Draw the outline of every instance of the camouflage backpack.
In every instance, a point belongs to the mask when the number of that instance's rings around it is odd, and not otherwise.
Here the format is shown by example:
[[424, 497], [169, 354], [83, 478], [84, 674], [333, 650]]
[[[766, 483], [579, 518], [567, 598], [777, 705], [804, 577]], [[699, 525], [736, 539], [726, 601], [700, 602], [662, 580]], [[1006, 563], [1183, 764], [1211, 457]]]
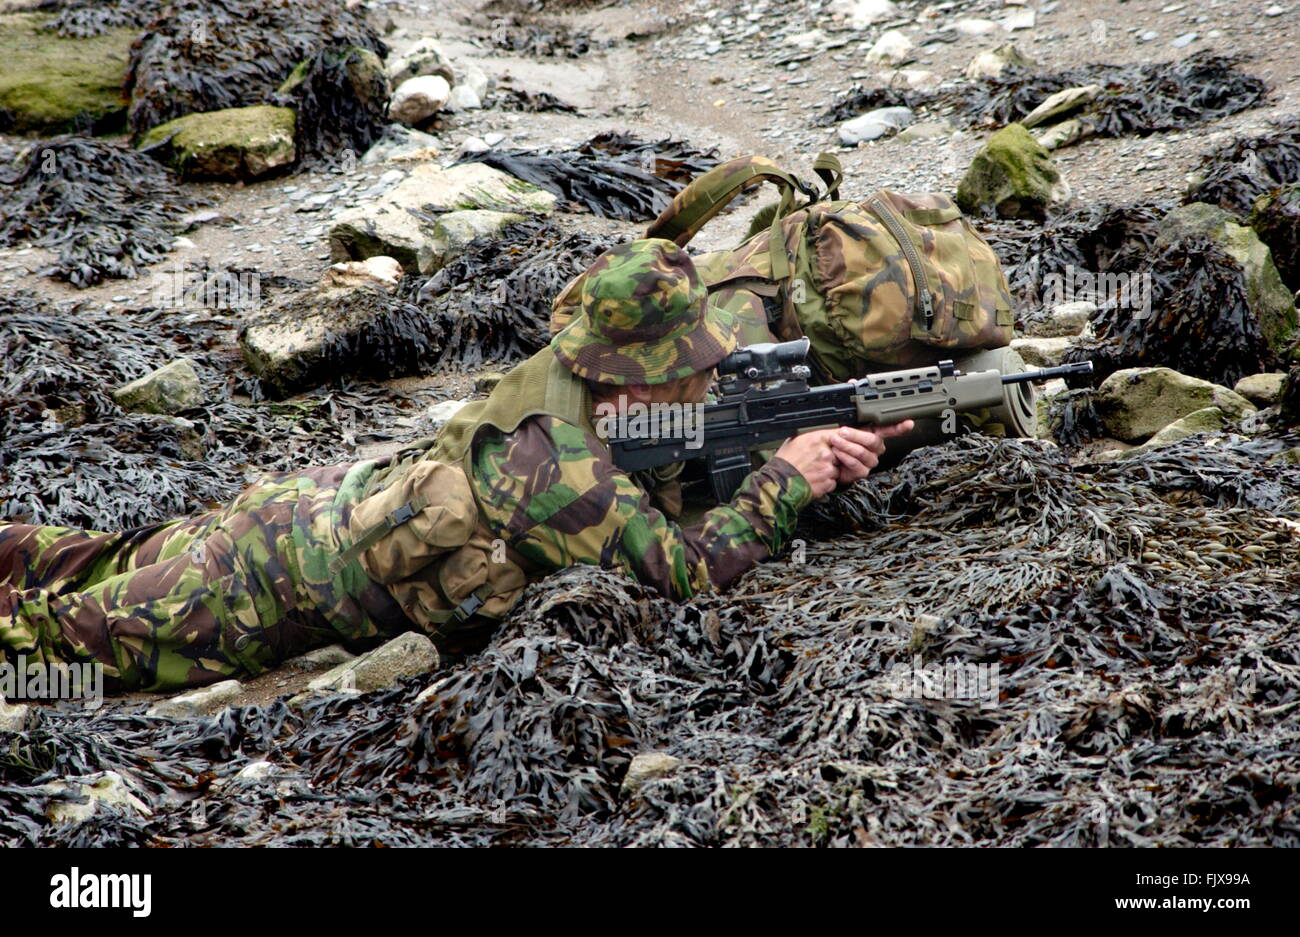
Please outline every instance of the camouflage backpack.
[[[741, 315], [743, 343], [809, 337], [815, 365], [824, 381], [843, 380], [887, 367], [909, 367], [1010, 344], [1014, 324], [1012, 298], [995, 254], [948, 197], [940, 194], [906, 195], [883, 189], [861, 202], [839, 199], [842, 170], [834, 154], [822, 153], [813, 164], [828, 198], [762, 156], [739, 157], [693, 180], [648, 228], [645, 236], [669, 239], [683, 246], [743, 190], [768, 180], [782, 193], [771, 223], [733, 250], [699, 255], [694, 262], [709, 290], [711, 304]], [[554, 300], [551, 330], [562, 328], [579, 306], [582, 274]]]

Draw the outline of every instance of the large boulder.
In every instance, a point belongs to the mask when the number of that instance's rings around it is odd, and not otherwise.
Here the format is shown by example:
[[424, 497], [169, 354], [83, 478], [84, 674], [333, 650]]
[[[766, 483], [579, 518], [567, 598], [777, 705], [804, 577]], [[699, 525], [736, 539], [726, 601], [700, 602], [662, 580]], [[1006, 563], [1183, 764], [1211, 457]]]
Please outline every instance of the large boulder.
[[554, 195], [480, 162], [457, 164], [445, 170], [433, 165], [419, 163], [408, 177], [383, 196], [372, 203], [347, 210], [336, 217], [329, 234], [331, 261], [360, 260], [382, 254], [395, 258], [409, 274], [419, 272], [419, 249], [431, 242], [439, 213], [483, 209], [524, 214], [550, 212], [557, 202]]
[[116, 403], [125, 410], [158, 414], [170, 414], [202, 406], [204, 399], [198, 375], [192, 360], [185, 358], [180, 358], [152, 372], [113, 391], [112, 395]]
[[243, 326], [238, 340], [245, 360], [269, 394], [282, 397], [345, 375], [379, 378], [390, 378], [420, 372], [441, 345], [443, 334], [431, 314], [390, 294], [386, 288], [376, 285], [348, 289], [323, 287], [286, 297]]
[[50, 13], [0, 13], [0, 132], [50, 134], [70, 132], [113, 133], [125, 126], [126, 112], [123, 83], [130, 56], [130, 47], [139, 31], [128, 27], [110, 29], [100, 36], [81, 39], [65, 38], [42, 27], [50, 18]]
[[1261, 239], [1269, 248], [1282, 280], [1290, 291], [1300, 291], [1300, 183], [1295, 183], [1279, 190], [1262, 196], [1254, 203], [1251, 219], [1251, 225]]
[[1283, 282], [1269, 248], [1251, 228], [1238, 223], [1233, 215], [1218, 206], [1195, 202], [1178, 207], [1165, 216], [1160, 223], [1156, 246], [1161, 247], [1188, 236], [1201, 235], [1210, 238], [1243, 267], [1245, 272], [1248, 302], [1258, 318], [1263, 336], [1275, 353], [1282, 354], [1296, 328], [1297, 316], [1294, 296]]
[[1258, 406], [1267, 407], [1277, 403], [1281, 397], [1286, 379], [1285, 372], [1271, 372], [1245, 376], [1238, 381], [1232, 390]]
[[390, 687], [401, 679], [437, 669], [441, 665], [440, 655], [430, 639], [424, 635], [408, 631], [376, 649], [338, 666], [313, 679], [307, 686], [308, 691], [355, 689], [363, 692]]
[[1116, 457], [1120, 459], [1130, 458], [1200, 433], [1220, 433], [1230, 428], [1231, 421], [1219, 407], [1207, 407], [1187, 415], [1166, 426], [1156, 433], [1145, 444], [1116, 453]]
[[483, 210], [454, 211], [441, 215], [430, 229], [428, 239], [417, 251], [417, 262], [420, 273], [427, 275], [437, 271], [462, 253], [472, 240], [482, 237], [496, 238], [501, 236], [509, 226], [526, 220], [526, 216], [518, 213]]
[[959, 185], [956, 197], [959, 206], [969, 214], [996, 214], [1001, 217], [1044, 220], [1049, 209], [1068, 201], [1070, 192], [1048, 153], [1022, 125], [1013, 123], [992, 136], [978, 153]]
[[1094, 393], [1094, 407], [1106, 431], [1116, 438], [1129, 442], [1142, 442], [1178, 420], [1197, 411], [1212, 407], [1217, 408], [1228, 418], [1236, 420], [1258, 408], [1228, 388], [1200, 379], [1186, 376], [1167, 367], [1123, 369], [1110, 375]]
[[150, 152], [185, 178], [205, 178], [244, 180], [256, 178], [292, 164], [295, 159], [295, 111], [266, 104], [202, 113], [189, 114], [152, 128], [140, 141], [139, 148]]

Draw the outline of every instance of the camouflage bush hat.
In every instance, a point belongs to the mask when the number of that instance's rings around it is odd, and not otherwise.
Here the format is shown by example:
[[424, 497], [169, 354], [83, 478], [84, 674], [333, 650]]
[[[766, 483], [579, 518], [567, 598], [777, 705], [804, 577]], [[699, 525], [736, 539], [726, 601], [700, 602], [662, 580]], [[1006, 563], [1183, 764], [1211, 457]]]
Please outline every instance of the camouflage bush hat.
[[581, 377], [607, 384], [659, 384], [713, 368], [737, 343], [735, 313], [709, 308], [706, 289], [688, 254], [674, 243], [663, 239], [646, 239], [619, 245], [599, 257], [586, 272], [581, 292], [581, 311], [550, 343], [561, 363]]

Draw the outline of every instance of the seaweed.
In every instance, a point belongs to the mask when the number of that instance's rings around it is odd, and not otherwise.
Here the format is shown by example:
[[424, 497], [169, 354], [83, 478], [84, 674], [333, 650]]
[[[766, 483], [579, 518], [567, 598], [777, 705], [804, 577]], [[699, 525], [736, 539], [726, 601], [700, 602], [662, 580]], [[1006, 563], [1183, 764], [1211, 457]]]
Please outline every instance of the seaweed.
[[150, 158], [113, 142], [78, 136], [57, 136], [32, 145], [20, 156], [14, 175], [0, 179], [0, 245], [11, 246], [24, 241], [57, 250], [58, 261], [39, 272], [81, 287], [92, 286], [107, 278], [136, 278], [142, 267], [159, 261], [170, 248], [182, 214], [208, 202], [184, 192], [169, 173]]
[[354, 46], [335, 44], [322, 49], [300, 67], [290, 90], [273, 96], [272, 102], [295, 108], [295, 164], [298, 170], [332, 168], [350, 152], [353, 162], [381, 137], [389, 123], [387, 115], [389, 88], [382, 71], [366, 67], [365, 51]]
[[47, 27], [65, 38], [87, 38], [104, 34], [112, 29], [125, 26], [145, 27], [161, 14], [165, 5], [163, 0], [57, 0], [40, 5], [42, 10], [57, 11], [58, 15], [48, 22]]
[[1282, 186], [1300, 182], [1300, 120], [1293, 119], [1275, 125], [1270, 132], [1250, 137], [1239, 138], [1215, 148], [1203, 156], [1194, 174], [1200, 179], [1187, 191], [1185, 202], [1202, 202], [1217, 205], [1244, 218], [1248, 217], [1256, 200]]
[[1262, 80], [1240, 70], [1241, 58], [1199, 53], [1181, 61], [1140, 65], [1091, 64], [1055, 72], [1038, 72], [1022, 66], [1009, 66], [1000, 76], [967, 84], [942, 96], [943, 100], [969, 119], [989, 126], [1002, 126], [1022, 119], [1052, 94], [1071, 87], [1101, 85], [1101, 94], [1078, 114], [1087, 121], [1094, 136], [1115, 137], [1186, 129], [1261, 105], [1267, 98], [1267, 86]]
[[[364, 10], [327, 0], [176, 0], [168, 5], [168, 15], [153, 22], [132, 47], [125, 88], [130, 101], [128, 125], [137, 139], [152, 127], [189, 113], [213, 111], [265, 103], [298, 66], [328, 47], [358, 47], [385, 57], [388, 49], [365, 19]], [[320, 109], [328, 114], [332, 104]]]
[[935, 101], [935, 96], [929, 93], [904, 90], [890, 87], [877, 87], [865, 88], [859, 84], [855, 84], [837, 96], [836, 100], [819, 114], [813, 121], [813, 126], [827, 126], [851, 119], [869, 110], [886, 107], [906, 107], [914, 110]]
[[513, 111], [534, 113], [548, 111], [576, 113], [578, 109], [564, 102], [550, 92], [528, 90], [509, 87], [498, 87], [493, 93], [489, 101], [490, 106], [503, 111]]
[[584, 30], [574, 30], [560, 23], [548, 23], [526, 22], [518, 15], [507, 15], [493, 21], [490, 34], [486, 38], [494, 48], [526, 56], [579, 58], [602, 44], [593, 40], [590, 33]]
[[1300, 292], [1300, 183], [1293, 183], [1256, 203], [1251, 219], [1251, 225], [1262, 240], [1269, 248], [1282, 280], [1290, 290]]
[[[807, 542], [806, 556], [762, 563], [725, 595], [705, 594], [675, 605], [617, 572], [578, 566], [533, 584], [481, 652], [381, 691], [321, 697], [291, 712], [281, 702], [186, 719], [155, 719], [122, 707], [98, 711], [48, 710], [0, 751], [0, 841], [6, 844], [487, 845], [711, 846], [770, 845], [1298, 845], [1291, 815], [1300, 801], [1299, 577], [1292, 558], [1300, 537], [1300, 479], [1266, 460], [1295, 437], [1189, 439], [1118, 462], [1076, 466], [1043, 442], [969, 436], [911, 453], [900, 466], [875, 478], [869, 500], [852, 491], [867, 528]], [[152, 810], [147, 817], [102, 807], [88, 820], [58, 827], [45, 818], [52, 779], [117, 770]], [[632, 758], [653, 750], [680, 759], [667, 774], [625, 786]], [[925, 681], [960, 668], [983, 675], [966, 685]]]
[[462, 162], [479, 161], [541, 187], [568, 203], [572, 210], [585, 210], [600, 217], [631, 221], [651, 221], [666, 208], [674, 195], [697, 174], [707, 171], [717, 162], [715, 150], [701, 152], [680, 141], [665, 139], [651, 144], [627, 133], [607, 132], [595, 136], [575, 149], [559, 151], [491, 150], [466, 157]]
[[613, 238], [564, 231], [550, 221], [531, 219], [508, 227], [501, 237], [476, 238], [461, 254], [433, 275], [402, 278], [397, 295], [426, 311], [440, 336], [437, 349], [427, 365], [434, 370], [470, 370], [489, 363], [509, 364], [529, 356], [550, 341], [548, 327], [552, 300], [562, 288], [616, 242]]

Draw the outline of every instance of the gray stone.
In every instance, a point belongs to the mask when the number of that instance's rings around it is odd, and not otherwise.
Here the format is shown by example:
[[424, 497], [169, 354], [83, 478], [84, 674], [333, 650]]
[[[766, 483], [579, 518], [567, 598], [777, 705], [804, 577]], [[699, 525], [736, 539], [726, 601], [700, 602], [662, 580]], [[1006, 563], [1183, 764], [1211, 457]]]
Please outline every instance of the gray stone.
[[1245, 271], [1248, 301], [1259, 320], [1261, 331], [1272, 349], [1279, 355], [1283, 354], [1296, 329], [1297, 319], [1295, 300], [1283, 282], [1268, 247], [1251, 228], [1237, 223], [1232, 215], [1220, 207], [1203, 203], [1191, 203], [1175, 209], [1162, 219], [1156, 246], [1161, 247], [1186, 236], [1199, 235], [1208, 237], [1242, 265]]
[[1280, 400], [1287, 374], [1280, 372], [1249, 375], [1239, 380], [1232, 390], [1261, 407], [1271, 406]]
[[150, 413], [169, 414], [202, 406], [204, 398], [198, 376], [192, 361], [186, 358], [180, 358], [114, 391], [112, 395], [116, 403], [125, 410]]
[[896, 138], [899, 142], [908, 142], [946, 138], [952, 135], [957, 130], [949, 121], [942, 119], [914, 123], [899, 132]]
[[482, 108], [482, 100], [469, 85], [457, 85], [451, 92], [450, 96], [445, 106], [448, 111], [461, 111]]
[[992, 50], [982, 52], [975, 56], [965, 69], [965, 76], [974, 80], [999, 76], [1011, 65], [1032, 67], [1038, 64], [1036, 60], [1022, 51], [1013, 43], [1009, 42]]
[[474, 162], [457, 165], [444, 170], [429, 164], [418, 164], [404, 180], [383, 196], [371, 203], [346, 210], [335, 217], [329, 236], [331, 260], [338, 262], [382, 255], [394, 257], [408, 273], [419, 273], [418, 252], [432, 237], [437, 218], [418, 219], [408, 209], [420, 212], [429, 205], [442, 212], [478, 209], [528, 214], [550, 212], [556, 204], [556, 197], [538, 187], [480, 163]]
[[896, 29], [885, 31], [866, 54], [865, 61], [868, 66], [898, 66], [911, 59], [914, 45], [911, 39], [904, 33]]
[[1153, 435], [1146, 443], [1124, 451], [1118, 454], [1118, 458], [1127, 458], [1138, 455], [1200, 433], [1219, 433], [1228, 428], [1229, 420], [1223, 411], [1217, 407], [1208, 407], [1193, 412], [1171, 423]]
[[231, 679], [183, 693], [157, 703], [149, 709], [148, 715], [158, 717], [184, 718], [200, 715], [210, 715], [224, 709], [239, 698], [243, 691], [243, 686], [239, 681]]
[[625, 795], [633, 793], [649, 781], [674, 774], [681, 764], [681, 759], [661, 752], [638, 753], [630, 763], [622, 785], [622, 791]]
[[389, 107], [388, 116], [393, 120], [409, 125], [416, 125], [432, 116], [448, 104], [451, 94], [451, 87], [445, 79], [437, 75], [425, 75], [407, 80], [395, 89]]
[[394, 87], [412, 78], [424, 76], [441, 76], [450, 86], [455, 80], [452, 64], [436, 40], [424, 37], [405, 53], [390, 60], [387, 69], [388, 75]]
[[465, 87], [472, 91], [477, 99], [481, 102], [486, 101], [492, 84], [485, 72], [477, 66], [466, 63], [457, 63], [455, 68], [456, 72], [454, 84], [455, 87]]
[[398, 125], [390, 125], [384, 138], [372, 145], [363, 156], [361, 161], [362, 165], [374, 165], [388, 161], [430, 161], [438, 155], [438, 139], [432, 135], [411, 128]]
[[257, 105], [209, 112], [189, 114], [152, 128], [143, 137], [138, 148], [158, 146], [157, 156], [184, 178], [212, 178], [236, 180], [257, 178], [292, 163], [296, 156], [294, 139], [296, 116], [291, 108]]
[[1070, 191], [1047, 152], [1020, 124], [1013, 123], [992, 136], [979, 152], [959, 184], [956, 199], [960, 207], [969, 214], [997, 213], [1000, 217], [1045, 220], [1048, 210], [1069, 201]]
[[1047, 97], [1032, 111], [1020, 120], [1021, 125], [1027, 128], [1031, 128], [1047, 123], [1051, 123], [1094, 101], [1101, 91], [1099, 84], [1066, 88]]
[[302, 655], [286, 660], [283, 666], [288, 669], [310, 672], [322, 671], [348, 663], [356, 659], [356, 655], [349, 652], [341, 645], [334, 644], [315, 649]]
[[470, 242], [480, 237], [498, 238], [512, 225], [526, 220], [526, 216], [517, 213], [482, 210], [452, 212], [442, 215], [432, 227], [428, 239], [417, 252], [417, 262], [420, 273], [424, 275], [432, 274], [463, 253]]
[[839, 139], [842, 145], [851, 146], [861, 142], [874, 140], [906, 127], [912, 123], [915, 114], [907, 107], [887, 107], [872, 110], [841, 124], [838, 129]]
[[1180, 35], [1173, 40], [1168, 44], [1174, 48], [1182, 48], [1188, 46], [1199, 38], [1198, 32], [1190, 32]]
[[1036, 135], [1036, 139], [1043, 148], [1049, 152], [1064, 148], [1083, 139], [1091, 134], [1092, 130], [1091, 125], [1079, 119], [1071, 119], [1046, 127]]
[[962, 36], [978, 36], [990, 34], [998, 30], [998, 24], [992, 20], [981, 18], [965, 18], [953, 22], [952, 27]]
[[488, 394], [492, 391], [504, 376], [504, 372], [496, 371], [482, 373], [476, 377], [474, 388], [476, 392]]
[[856, 30], [861, 30], [878, 21], [891, 20], [897, 17], [898, 9], [893, 0], [830, 0], [827, 11], [833, 15], [843, 16], [849, 26]]
[[55, 824], [73, 823], [83, 821], [93, 816], [99, 804], [124, 807], [145, 817], [153, 815], [151, 808], [135, 794], [131, 786], [122, 775], [114, 771], [104, 771], [86, 775], [65, 778], [47, 783], [35, 790], [52, 798], [47, 807], [46, 816]]
[[389, 687], [402, 678], [432, 671], [440, 666], [441, 660], [436, 648], [427, 636], [413, 632], [406, 632], [376, 649], [328, 671], [310, 682], [307, 687], [308, 691], [321, 691], [354, 689], [363, 692]]
[[1081, 335], [1088, 328], [1091, 316], [1096, 312], [1098, 306], [1088, 301], [1075, 301], [1056, 305], [1050, 312], [1045, 320], [1028, 324], [1026, 331], [1032, 337], [1046, 338]]
[[1094, 394], [1094, 406], [1105, 429], [1114, 437], [1129, 442], [1142, 442], [1172, 423], [1199, 410], [1216, 407], [1229, 418], [1236, 420], [1257, 409], [1249, 401], [1227, 388], [1162, 367], [1124, 369], [1107, 377]]
[[266, 760], [257, 760], [246, 765], [235, 775], [236, 779], [247, 780], [256, 780], [271, 779], [282, 773], [282, 768]]
[[1071, 343], [1070, 337], [1038, 337], [1012, 340], [1010, 347], [1019, 354], [1026, 364], [1032, 367], [1054, 367], [1063, 363], [1063, 358]]

